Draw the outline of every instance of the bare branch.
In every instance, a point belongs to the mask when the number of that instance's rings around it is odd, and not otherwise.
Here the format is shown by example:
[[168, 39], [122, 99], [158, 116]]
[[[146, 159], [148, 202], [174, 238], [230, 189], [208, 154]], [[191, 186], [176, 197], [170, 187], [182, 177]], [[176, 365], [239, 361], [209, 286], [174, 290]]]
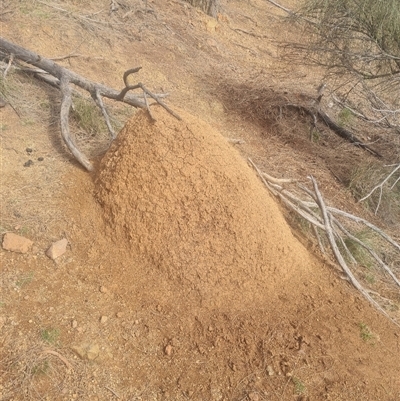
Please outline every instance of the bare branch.
[[325, 227], [328, 239], [337, 261], [347, 275], [354, 287], [373, 305], [381, 312], [397, 325], [400, 326], [397, 322], [393, 321], [387, 313], [369, 294], [356, 278], [351, 271], [345, 261], [336, 244], [330, 220], [326, 206], [321, 194], [319, 191], [318, 186], [314, 178], [311, 176], [311, 180], [317, 197], [317, 201], [322, 213], [325, 224]]
[[104, 106], [104, 104], [100, 94], [98, 90], [96, 90], [94, 99], [97, 104], [101, 110], [102, 113], [106, 123], [107, 127], [112, 139], [114, 140], [116, 138], [116, 134], [112, 126], [107, 112]]
[[6, 68], [3, 73], [3, 78], [5, 79], [10, 68], [13, 62], [14, 58], [14, 54], [11, 54], [9, 60], [8, 64]]
[[[347, 254], [353, 265], [359, 264], [340, 233], [342, 233], [369, 253], [376, 262], [390, 277], [395, 282], [396, 286], [400, 286], [400, 281], [386, 263], [381, 259], [376, 251], [352, 234], [334, 215], [341, 216], [356, 222], [364, 224], [383, 238], [400, 251], [400, 246], [389, 236], [372, 224], [365, 220], [335, 208], [326, 205], [318, 188], [316, 180], [310, 176], [314, 188], [313, 192], [303, 185], [298, 184], [298, 187], [314, 200], [312, 201], [304, 201], [274, 181], [278, 181], [273, 177], [260, 171], [251, 159], [247, 159], [256, 171], [264, 184], [273, 195], [279, 197], [282, 202], [290, 209], [294, 211], [311, 224], [318, 242], [321, 251], [325, 253], [325, 248], [322, 241], [319, 230], [326, 235], [331, 249], [337, 261], [355, 288], [377, 309], [387, 317], [394, 323], [400, 327], [400, 324], [393, 320], [382, 307], [379, 303], [372, 298], [368, 291], [360, 282], [353, 273], [347, 264], [337, 244], [337, 240], [341, 245], [343, 250]], [[285, 180], [287, 184], [291, 180]], [[321, 217], [318, 212], [323, 216]]]
[[70, 109], [72, 105], [72, 92], [69, 83], [68, 75], [60, 78], [60, 87], [62, 94], [62, 98], [60, 115], [61, 123], [61, 133], [64, 140], [71, 152], [78, 161], [89, 171], [93, 171], [93, 167], [89, 160], [78, 150], [75, 144], [70, 135], [69, 124], [69, 115]]
[[[160, 96], [155, 95], [147, 89], [140, 83], [136, 85], [130, 86], [127, 81], [129, 75], [139, 71], [141, 67], [136, 68], [126, 71], [123, 77], [125, 87], [122, 91], [118, 91], [101, 84], [91, 81], [57, 64], [53, 61], [12, 43], [4, 38], [0, 37], [0, 50], [10, 55], [10, 60], [9, 65], [11, 65], [12, 59], [15, 58], [38, 68], [38, 70], [34, 70], [30, 69], [35, 75], [49, 84], [60, 89], [62, 94], [61, 111], [60, 115], [61, 119], [61, 133], [64, 140], [71, 152], [76, 158], [87, 170], [91, 171], [93, 167], [85, 155], [80, 152], [71, 137], [68, 123], [69, 121], [69, 114], [72, 103], [72, 91], [71, 84], [75, 85], [90, 93], [91, 96], [101, 111], [111, 136], [114, 139], [116, 135], [110, 121], [108, 114], [104, 105], [102, 97], [106, 97], [114, 100], [121, 101], [134, 107], [145, 108], [150, 112], [148, 102], [146, 96], [150, 96], [170, 113], [180, 120], [181, 118], [159, 99]], [[144, 94], [141, 96], [135, 96], [127, 93], [129, 90], [141, 88]]]
[[[388, 180], [390, 179], [393, 174], [397, 172], [400, 168], [400, 164], [398, 164], [386, 177], [384, 180], [377, 185], [365, 196], [358, 201], [359, 202], [365, 201], [367, 199], [377, 190], [379, 189], [380, 193], [379, 194], [379, 198], [378, 203], [375, 210], [375, 215], [377, 214], [380, 204], [383, 191], [383, 187]], [[391, 190], [398, 181], [399, 181], [400, 177], [395, 181], [395, 183], [391, 188]]]

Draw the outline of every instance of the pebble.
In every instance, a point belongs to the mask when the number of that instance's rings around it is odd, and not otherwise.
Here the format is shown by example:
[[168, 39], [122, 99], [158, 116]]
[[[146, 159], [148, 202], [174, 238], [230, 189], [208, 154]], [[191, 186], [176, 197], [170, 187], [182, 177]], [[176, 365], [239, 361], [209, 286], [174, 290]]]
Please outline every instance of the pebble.
[[172, 354], [173, 349], [172, 345], [168, 344], [165, 348], [164, 351], [167, 356], [171, 356]]
[[48, 249], [46, 252], [46, 255], [53, 260], [54, 260], [65, 253], [68, 244], [68, 240], [65, 238], [53, 243]]
[[30, 159], [29, 160], [25, 162], [23, 166], [25, 167], [29, 167], [35, 163]]
[[255, 392], [251, 392], [248, 396], [249, 400], [252, 401], [259, 401], [260, 397], [258, 393]]
[[9, 232], [4, 235], [2, 245], [3, 249], [14, 252], [23, 253], [27, 253], [31, 248], [34, 242], [26, 238], [13, 233]]
[[116, 315], [116, 317], [120, 318], [123, 317], [124, 313], [122, 312], [117, 312]]
[[71, 324], [72, 328], [75, 328], [73, 329], [77, 328], [78, 324], [79, 323], [75, 320], [73, 320]]
[[99, 357], [100, 351], [100, 347], [96, 344], [85, 343], [77, 346], [73, 346], [72, 349], [80, 359], [94, 360]]
[[107, 293], [108, 291], [108, 290], [105, 286], [101, 286], [99, 290], [100, 290], [101, 293]]
[[270, 365], [268, 365], [267, 368], [267, 372], [269, 376], [273, 376], [275, 372], [274, 371], [272, 366]]
[[107, 322], [108, 318], [107, 316], [103, 315], [102, 317], [101, 315], [100, 322], [101, 324], [105, 324]]

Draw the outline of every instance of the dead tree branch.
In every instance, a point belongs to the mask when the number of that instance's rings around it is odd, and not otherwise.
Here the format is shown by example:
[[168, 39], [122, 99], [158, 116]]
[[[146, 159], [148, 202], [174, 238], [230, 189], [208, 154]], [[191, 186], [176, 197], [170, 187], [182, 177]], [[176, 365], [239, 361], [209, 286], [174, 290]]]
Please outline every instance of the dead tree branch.
[[[89, 93], [102, 113], [111, 136], [114, 139], [116, 135], [111, 125], [110, 120], [102, 99], [104, 97], [125, 103], [137, 108], [147, 108], [149, 111], [149, 105], [146, 98], [127, 93], [134, 89], [140, 88], [143, 92], [143, 96], [149, 95], [152, 98], [174, 116], [180, 119], [180, 117], [161, 101], [158, 96], [154, 94], [144, 87], [141, 83], [131, 86], [127, 85], [127, 77], [133, 72], [137, 72], [141, 67], [129, 70], [124, 75], [125, 88], [119, 91], [98, 83], [89, 80], [57, 64], [52, 60], [43, 57], [31, 51], [17, 45], [0, 36], [0, 53], [7, 55], [10, 61], [13, 58], [37, 67], [40, 70], [35, 72], [47, 83], [60, 89], [62, 95], [62, 99], [60, 115], [61, 125], [61, 134], [68, 148], [81, 165], [85, 167], [88, 171], [92, 171], [93, 167], [88, 158], [80, 152], [70, 134], [69, 125], [69, 114], [72, 104], [72, 85], [79, 87]], [[43, 71], [50, 75], [46, 76]]]
[[320, 107], [309, 107], [304, 105], [296, 104], [287, 104], [286, 107], [291, 107], [305, 112], [310, 115], [313, 119], [313, 126], [315, 127], [318, 120], [322, 121], [324, 125], [325, 125], [330, 129], [337, 135], [351, 143], [355, 145], [364, 149], [376, 157], [380, 158], [383, 156], [362, 141], [350, 131], [342, 127], [338, 124], [326, 113], [322, 111]]
[[[375, 262], [378, 267], [391, 279], [396, 287], [400, 287], [400, 280], [384, 260], [379, 256], [378, 251], [364, 242], [351, 232], [351, 224], [340, 221], [338, 217], [344, 218], [351, 222], [361, 223], [377, 234], [395, 248], [398, 254], [400, 251], [400, 245], [388, 235], [368, 221], [333, 207], [327, 206], [319, 190], [316, 180], [310, 176], [313, 188], [312, 190], [298, 183], [297, 188], [306, 193], [313, 201], [302, 200], [300, 196], [283, 187], [281, 184], [290, 184], [291, 180], [287, 180], [277, 179], [267, 174], [263, 173], [251, 159], [248, 160], [256, 171], [262, 181], [272, 194], [277, 197], [290, 209], [299, 215], [311, 224], [322, 252], [326, 253], [323, 238], [323, 233], [335, 258], [352, 284], [372, 305], [396, 324], [400, 326], [398, 322], [393, 320], [383, 308], [369, 293], [374, 293], [363, 286], [352, 271], [350, 266], [354, 266], [358, 265], [356, 256], [346, 243], [346, 239], [350, 239], [354, 243], [367, 252]], [[344, 255], [347, 256], [348, 264]], [[346, 252], [343, 256], [342, 252]]]

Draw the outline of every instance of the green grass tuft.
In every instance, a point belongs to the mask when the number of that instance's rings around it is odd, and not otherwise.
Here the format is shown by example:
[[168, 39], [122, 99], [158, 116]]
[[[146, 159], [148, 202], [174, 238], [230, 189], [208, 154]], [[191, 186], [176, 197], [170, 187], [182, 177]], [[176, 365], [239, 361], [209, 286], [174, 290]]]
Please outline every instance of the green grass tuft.
[[60, 335], [60, 331], [58, 329], [54, 328], [46, 328], [48, 329], [43, 329], [40, 334], [43, 341], [49, 344], [55, 345], [58, 341]]

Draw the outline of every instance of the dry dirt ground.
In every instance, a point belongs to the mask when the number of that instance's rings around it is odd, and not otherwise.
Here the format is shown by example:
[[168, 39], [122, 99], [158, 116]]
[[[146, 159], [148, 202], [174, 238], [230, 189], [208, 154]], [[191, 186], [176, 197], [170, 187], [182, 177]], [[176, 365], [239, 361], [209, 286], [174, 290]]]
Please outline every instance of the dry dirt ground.
[[[102, 152], [109, 144], [105, 132], [84, 133], [75, 127], [78, 145], [95, 160], [96, 173], [86, 173], [70, 155], [60, 139], [57, 114], [60, 101], [56, 90], [12, 70], [8, 77], [7, 97], [11, 104], [0, 110], [1, 168], [1, 234], [13, 232], [35, 241], [31, 252], [21, 254], [0, 250], [1, 277], [0, 322], [0, 399], [5, 400], [350, 400], [400, 400], [400, 330], [361, 297], [332, 262], [320, 256], [304, 232], [292, 231], [283, 216], [284, 210], [272, 199], [246, 161], [249, 156], [264, 170], [278, 177], [290, 177], [305, 181], [308, 174], [314, 175], [329, 203], [383, 224], [354, 201], [346, 188], [352, 169], [363, 162], [373, 162], [373, 157], [324, 130], [320, 141], [310, 141], [307, 121], [291, 114], [279, 124], [264, 117], [264, 100], [278, 92], [313, 94], [320, 82], [319, 72], [281, 63], [276, 43], [298, 33], [280, 21], [279, 10], [262, 0], [224, 2], [217, 22], [181, 1], [120, 1], [118, 10], [110, 12], [110, 1], [0, 1], [0, 3], [1, 35], [47, 57], [74, 56], [58, 61], [64, 66], [91, 79], [119, 89], [124, 71], [139, 65], [143, 67], [136, 78], [155, 92], [169, 92], [168, 104], [184, 118], [181, 123], [157, 106], [153, 109], [158, 122], [154, 123], [143, 113], [108, 104], [126, 125], [103, 159]], [[51, 243], [62, 238], [69, 239], [68, 251], [54, 262], [44, 254]], [[398, 317], [399, 293], [391, 292], [394, 317]], [[382, 145], [380, 149], [390, 161], [398, 150]], [[234, 145], [227, 138], [244, 141]]]

